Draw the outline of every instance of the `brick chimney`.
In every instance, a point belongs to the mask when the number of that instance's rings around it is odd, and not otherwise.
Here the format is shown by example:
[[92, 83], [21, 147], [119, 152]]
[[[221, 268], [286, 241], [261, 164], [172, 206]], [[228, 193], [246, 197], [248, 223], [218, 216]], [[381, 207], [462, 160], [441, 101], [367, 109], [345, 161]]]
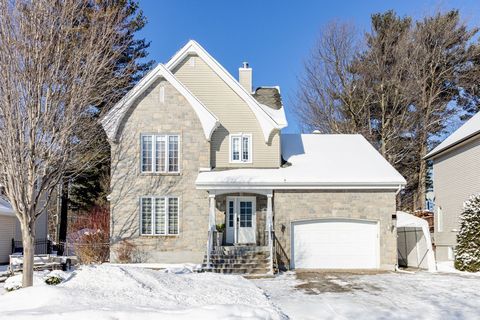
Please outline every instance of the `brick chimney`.
[[252, 70], [249, 66], [248, 62], [243, 62], [243, 66], [239, 68], [239, 83], [248, 91], [246, 92], [252, 93]]

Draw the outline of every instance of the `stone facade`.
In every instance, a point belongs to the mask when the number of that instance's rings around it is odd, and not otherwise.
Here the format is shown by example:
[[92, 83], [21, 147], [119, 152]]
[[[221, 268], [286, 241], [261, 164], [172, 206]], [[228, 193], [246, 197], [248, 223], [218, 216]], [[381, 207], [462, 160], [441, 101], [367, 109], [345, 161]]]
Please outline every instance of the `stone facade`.
[[[393, 270], [397, 262], [397, 252], [396, 231], [393, 227], [392, 216], [395, 212], [395, 191], [371, 191], [351, 190], [331, 191], [297, 190], [277, 190], [274, 194], [274, 226], [276, 236], [287, 257], [291, 258], [290, 238], [291, 228], [291, 223], [295, 221], [328, 218], [336, 218], [359, 219], [378, 221], [380, 230], [380, 269]], [[283, 258], [282, 264], [288, 265], [287, 259]]]
[[[135, 245], [133, 260], [137, 262], [202, 262], [207, 242], [208, 206], [208, 193], [195, 188], [195, 180], [201, 167], [209, 167], [209, 158], [210, 146], [203, 133], [201, 125], [195, 112], [182, 95], [166, 81], [158, 80], [138, 98], [125, 118], [119, 132], [118, 141], [112, 144], [112, 175], [111, 184], [112, 192], [110, 196], [111, 212], [111, 262], [117, 261], [117, 253], [122, 239], [127, 239]], [[140, 172], [140, 135], [152, 133], [180, 134], [180, 174], [146, 174]], [[179, 198], [179, 234], [170, 236], [141, 236], [139, 231], [140, 221], [139, 204], [141, 196], [174, 196]], [[164, 102], [159, 101], [160, 86], [164, 86]]]
[[263, 246], [267, 244], [266, 239], [266, 219], [267, 201], [267, 197], [263, 195], [254, 194], [250, 193], [228, 193], [230, 194], [220, 195], [216, 197], [216, 224], [226, 224], [226, 198], [229, 196], [254, 196], [256, 199], [256, 245]]

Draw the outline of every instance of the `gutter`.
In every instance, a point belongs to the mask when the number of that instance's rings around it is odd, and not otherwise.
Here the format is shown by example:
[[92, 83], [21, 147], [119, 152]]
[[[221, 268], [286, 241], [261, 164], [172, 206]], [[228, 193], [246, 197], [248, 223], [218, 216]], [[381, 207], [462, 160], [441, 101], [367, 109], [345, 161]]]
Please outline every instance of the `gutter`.
[[[435, 152], [431, 152], [425, 156], [424, 155], [423, 160], [428, 160], [432, 159], [437, 156], [449, 150], [466, 141], [480, 134], [480, 131], [479, 131], [465, 137], [454, 143]], [[436, 149], [432, 150], [433, 151]]]

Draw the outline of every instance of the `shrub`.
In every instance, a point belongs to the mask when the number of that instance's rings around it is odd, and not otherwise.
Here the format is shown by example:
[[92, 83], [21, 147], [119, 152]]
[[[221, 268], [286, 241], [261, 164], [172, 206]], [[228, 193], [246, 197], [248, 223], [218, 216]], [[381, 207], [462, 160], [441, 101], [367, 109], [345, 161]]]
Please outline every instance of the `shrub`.
[[136, 247], [134, 244], [127, 240], [122, 240], [119, 244], [116, 249], [116, 254], [118, 262], [123, 263], [129, 263], [133, 261], [133, 255], [135, 251], [136, 253]]
[[78, 216], [77, 221], [72, 226], [72, 232], [76, 235], [74, 245], [75, 253], [81, 263], [87, 264], [96, 263], [101, 263], [109, 260], [109, 209], [105, 206], [97, 206], [90, 211]]
[[457, 236], [457, 242], [455, 262], [455, 268], [462, 271], [476, 272], [480, 271], [480, 193], [479, 195], [473, 196], [464, 203], [464, 209], [460, 216], [460, 230]]
[[57, 276], [49, 276], [45, 278], [45, 283], [49, 285], [56, 285], [60, 284], [63, 280], [61, 277]]

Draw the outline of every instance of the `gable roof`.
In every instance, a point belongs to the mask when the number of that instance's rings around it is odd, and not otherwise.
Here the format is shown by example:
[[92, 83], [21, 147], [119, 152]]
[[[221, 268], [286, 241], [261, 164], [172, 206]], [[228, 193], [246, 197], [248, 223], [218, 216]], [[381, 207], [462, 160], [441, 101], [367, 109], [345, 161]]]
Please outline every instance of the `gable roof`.
[[0, 215], [5, 216], [9, 216], [14, 217], [16, 216], [14, 211], [13, 210], [11, 205], [7, 200], [0, 196]]
[[281, 134], [282, 156], [290, 165], [276, 169], [237, 169], [221, 171], [200, 172], [196, 182], [197, 188], [229, 188], [250, 189], [261, 188], [284, 189], [361, 189], [387, 189], [396, 190], [407, 183], [401, 174], [361, 135], [333, 134]]
[[159, 64], [138, 82], [102, 119], [101, 122], [110, 140], [115, 140], [120, 126], [127, 112], [134, 102], [143, 92], [149, 88], [151, 84], [159, 78], [162, 77], [172, 85], [177, 90], [182, 94], [195, 111], [201, 123], [206, 138], [209, 142], [214, 131], [219, 126], [219, 119], [205, 107], [202, 102], [195, 97], [163, 64]]
[[[198, 55], [237, 95], [245, 101], [259, 122], [261, 128], [266, 142], [269, 140], [270, 135], [273, 130], [280, 130], [288, 125], [283, 108], [279, 109], [276, 116], [274, 116], [265, 110], [260, 104], [233, 76], [200, 45], [195, 40], [191, 40], [181, 49], [166, 63], [166, 67], [171, 71], [189, 55], [194, 54]], [[282, 113], [283, 117], [278, 114]]]
[[441, 143], [426, 155], [424, 159], [429, 159], [438, 155], [443, 152], [468, 139], [480, 133], [480, 112], [476, 114], [459, 128], [449, 136]]

